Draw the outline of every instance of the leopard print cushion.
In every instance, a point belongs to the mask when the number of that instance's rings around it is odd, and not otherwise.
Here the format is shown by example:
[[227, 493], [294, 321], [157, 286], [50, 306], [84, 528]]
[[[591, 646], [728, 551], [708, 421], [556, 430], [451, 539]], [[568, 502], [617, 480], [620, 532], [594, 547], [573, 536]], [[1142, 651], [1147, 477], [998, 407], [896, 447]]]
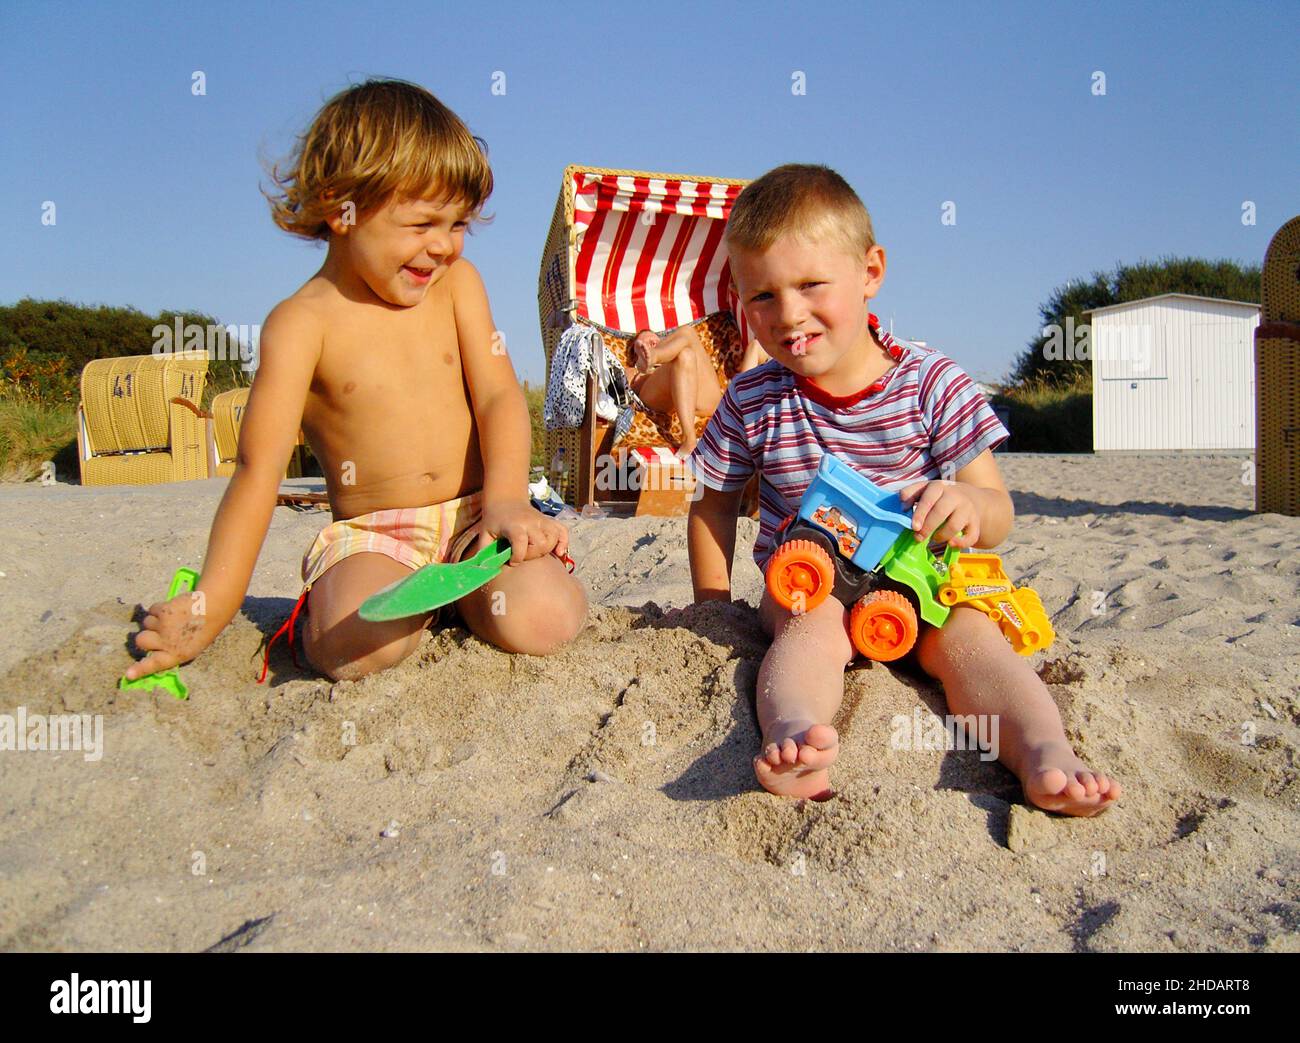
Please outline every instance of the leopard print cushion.
[[[724, 389], [736, 374], [745, 352], [738, 329], [730, 312], [718, 312], [710, 315], [694, 328], [717, 373], [720, 391]], [[637, 409], [629, 432], [618, 444], [621, 449], [668, 446], [675, 448], [682, 442], [682, 428], [678, 415]], [[602, 331], [605, 343], [620, 364], [630, 365], [630, 339]], [[709, 418], [699, 417], [696, 421], [696, 436], [701, 438]]]

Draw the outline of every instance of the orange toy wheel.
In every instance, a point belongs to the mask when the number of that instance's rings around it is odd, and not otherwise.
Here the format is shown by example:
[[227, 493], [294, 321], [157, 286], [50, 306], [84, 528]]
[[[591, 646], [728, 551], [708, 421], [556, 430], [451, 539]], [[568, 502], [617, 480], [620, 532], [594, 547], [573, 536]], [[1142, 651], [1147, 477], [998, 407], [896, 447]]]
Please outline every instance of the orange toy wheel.
[[810, 540], [792, 540], [780, 546], [771, 557], [766, 570], [767, 588], [774, 600], [786, 610], [795, 611], [797, 603], [801, 612], [812, 611], [830, 594], [834, 584], [834, 567], [829, 555], [823, 547]]
[[854, 607], [850, 616], [850, 638], [855, 648], [863, 655], [873, 660], [885, 662], [896, 660], [906, 654], [914, 644], [919, 630], [915, 610], [907, 597], [895, 591], [878, 590], [862, 598]]

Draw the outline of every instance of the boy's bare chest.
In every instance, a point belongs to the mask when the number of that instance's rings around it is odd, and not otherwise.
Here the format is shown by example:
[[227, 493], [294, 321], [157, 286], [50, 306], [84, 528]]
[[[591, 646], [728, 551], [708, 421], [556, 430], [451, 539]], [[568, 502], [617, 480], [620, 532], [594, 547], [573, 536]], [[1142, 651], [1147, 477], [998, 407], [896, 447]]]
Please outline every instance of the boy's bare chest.
[[377, 402], [391, 406], [399, 402], [417, 400], [435, 407], [444, 407], [465, 399], [460, 354], [453, 317], [448, 307], [419, 307], [400, 314], [383, 313], [342, 317], [330, 324], [311, 391], [334, 409], [349, 412], [355, 409], [374, 410]]

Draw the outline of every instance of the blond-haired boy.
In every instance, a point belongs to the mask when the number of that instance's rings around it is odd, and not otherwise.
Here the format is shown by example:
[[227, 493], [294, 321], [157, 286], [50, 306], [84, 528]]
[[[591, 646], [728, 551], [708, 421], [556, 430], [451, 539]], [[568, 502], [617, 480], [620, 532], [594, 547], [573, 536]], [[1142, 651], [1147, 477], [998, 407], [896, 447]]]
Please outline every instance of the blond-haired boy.
[[[704, 491], [691, 510], [687, 531], [696, 600], [729, 599], [737, 508], [748, 477], [760, 472], [760, 530], [753, 557], [764, 568], [778, 524], [795, 510], [825, 451], [833, 452], [880, 485], [898, 490], [912, 509], [916, 537], [966, 547], [995, 547], [1010, 531], [1014, 510], [991, 451], [1007, 434], [968, 377], [941, 353], [896, 341], [880, 327], [867, 306], [885, 279], [885, 252], [875, 241], [868, 212], [849, 185], [835, 172], [820, 166], [786, 164], [747, 186], [734, 204], [726, 234], [732, 272], [750, 328], [773, 360], [732, 380], [691, 459]], [[1052, 697], [1029, 663], [1017, 655], [985, 614], [959, 604], [942, 628], [924, 626], [914, 653], [923, 671], [941, 682], [952, 714], [990, 717], [998, 722], [998, 758], [1020, 778], [1027, 800], [1052, 811], [1090, 816], [1110, 806], [1120, 795], [1119, 783], [1086, 767], [1071, 748]], [[773, 641], [759, 672], [756, 701], [763, 746], [753, 761], [759, 782], [773, 793], [816, 798], [830, 792], [829, 768], [838, 754], [838, 737], [831, 724], [843, 698], [843, 671], [856, 655], [846, 629], [848, 608], [833, 597], [799, 616], [779, 608], [765, 590], [759, 617]]]
[[131, 679], [189, 661], [209, 645], [239, 610], [276, 502], [276, 493], [300, 425], [322, 467], [334, 521], [318, 537], [303, 561], [304, 650], [313, 667], [334, 679], [352, 679], [394, 665], [415, 650], [430, 614], [378, 624], [361, 620], [356, 610], [367, 597], [425, 564], [458, 560], [499, 536], [511, 542], [513, 555], [500, 576], [456, 604], [472, 632], [508, 651], [544, 655], [570, 640], [583, 625], [587, 604], [584, 590], [561, 563], [568, 541], [566, 528], [532, 508], [526, 491], [531, 432], [525, 400], [490, 314], [482, 279], [462, 253], [464, 236], [493, 189], [483, 145], [454, 113], [423, 88], [398, 80], [374, 80], [345, 89], [326, 103], [299, 141], [286, 172], [272, 171], [279, 191], [270, 197], [274, 222], [293, 235], [329, 243], [321, 270], [271, 312], [262, 330], [261, 360], [241, 427], [237, 468], [216, 513], [200, 581], [205, 613], [195, 616], [190, 594], [151, 606], [135, 644], [148, 655], [126, 672]]

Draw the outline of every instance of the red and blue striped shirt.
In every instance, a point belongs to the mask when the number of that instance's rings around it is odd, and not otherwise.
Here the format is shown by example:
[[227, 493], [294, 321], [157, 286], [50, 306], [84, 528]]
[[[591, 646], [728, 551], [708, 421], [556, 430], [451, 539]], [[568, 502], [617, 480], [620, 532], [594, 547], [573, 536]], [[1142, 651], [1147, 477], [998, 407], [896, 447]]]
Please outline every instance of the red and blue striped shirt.
[[922, 480], [949, 478], [981, 454], [1003, 442], [1009, 435], [976, 386], [957, 364], [937, 350], [901, 341], [880, 329], [875, 315], [870, 316], [871, 331], [898, 363], [863, 395], [836, 399], [772, 360], [732, 379], [690, 460], [697, 479], [712, 490], [733, 491], [743, 487], [756, 471], [760, 474], [760, 532], [754, 547], [754, 560], [763, 569], [778, 525], [797, 507], [825, 452], [832, 452], [884, 489], [895, 489]]

